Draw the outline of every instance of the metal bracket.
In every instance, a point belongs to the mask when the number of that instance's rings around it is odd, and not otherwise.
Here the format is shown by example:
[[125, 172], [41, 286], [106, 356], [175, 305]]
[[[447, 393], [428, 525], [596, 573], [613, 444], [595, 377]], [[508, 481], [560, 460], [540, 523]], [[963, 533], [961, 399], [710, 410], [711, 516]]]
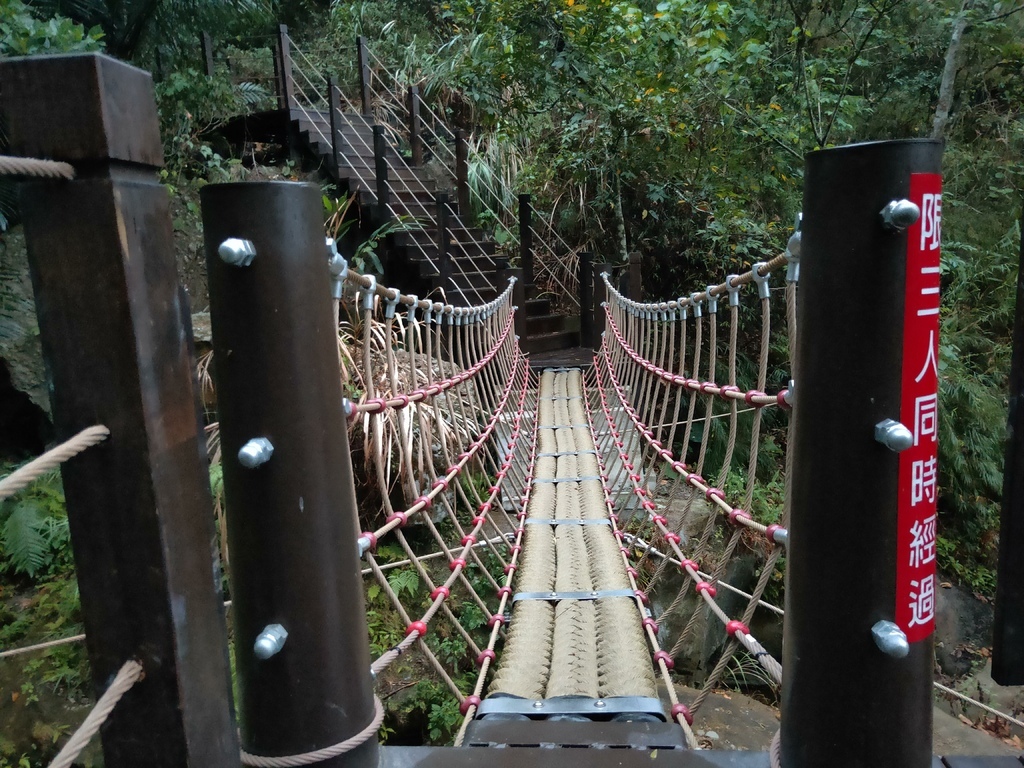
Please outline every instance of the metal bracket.
[[513, 597], [513, 602], [528, 600], [547, 600], [551, 601], [570, 600], [577, 600], [584, 601], [620, 597], [634, 597], [634, 592], [629, 589], [620, 589], [616, 590], [559, 592], [555, 591], [547, 592], [524, 592], [516, 593]]
[[762, 276], [759, 272], [760, 268], [767, 266], [765, 262], [759, 262], [754, 264], [751, 271], [753, 281], [757, 286], [759, 299], [768, 299], [770, 295], [769, 281], [770, 273]]
[[654, 715], [663, 721], [667, 721], [661, 702], [656, 698], [632, 696], [597, 699], [585, 697], [557, 697], [549, 699], [537, 700], [501, 696], [487, 698], [477, 707], [476, 719], [493, 714], [520, 714], [535, 718], [545, 718], [555, 715], [584, 715], [592, 717], [602, 717], [620, 714], [642, 713]]
[[598, 525], [611, 526], [611, 519], [603, 518], [589, 518], [585, 519], [581, 518], [553, 519], [548, 518], [544, 519], [540, 518], [526, 518], [525, 524], [544, 525]]
[[712, 289], [716, 286], [708, 285], [705, 290], [706, 296], [708, 314], [717, 314], [718, 306], [718, 297], [712, 294]]

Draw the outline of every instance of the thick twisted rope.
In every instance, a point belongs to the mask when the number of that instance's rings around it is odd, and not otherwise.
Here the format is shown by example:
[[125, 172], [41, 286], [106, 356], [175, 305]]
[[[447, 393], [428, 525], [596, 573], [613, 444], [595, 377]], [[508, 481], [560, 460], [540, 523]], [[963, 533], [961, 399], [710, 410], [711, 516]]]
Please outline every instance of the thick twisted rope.
[[109, 429], [101, 424], [83, 430], [68, 440], [51, 449], [0, 480], [0, 501], [7, 499], [28, 486], [43, 475], [55, 469], [68, 460], [106, 439], [110, 433]]
[[130, 660], [123, 664], [111, 684], [99, 699], [87, 717], [50, 764], [48, 768], [68, 768], [72, 765], [100, 728], [108, 719], [114, 708], [121, 699], [143, 676], [143, 667], [138, 661]]
[[255, 768], [297, 768], [301, 766], [311, 765], [343, 755], [355, 749], [368, 741], [378, 730], [384, 718], [384, 709], [380, 700], [374, 695], [374, 715], [370, 723], [358, 733], [347, 739], [334, 745], [313, 751], [291, 756], [273, 757], [255, 755], [241, 751], [241, 764]]
[[0, 156], [0, 175], [25, 176], [41, 178], [60, 179], [70, 180], [75, 178], [75, 168], [68, 163], [39, 159], [8, 156]]

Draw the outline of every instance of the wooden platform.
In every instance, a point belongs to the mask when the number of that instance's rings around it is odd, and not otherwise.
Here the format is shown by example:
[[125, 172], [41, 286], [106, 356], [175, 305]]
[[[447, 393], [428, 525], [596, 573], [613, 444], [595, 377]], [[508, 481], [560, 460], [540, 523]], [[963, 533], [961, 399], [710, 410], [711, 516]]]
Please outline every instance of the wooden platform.
[[594, 351], [590, 348], [578, 347], [529, 354], [529, 364], [532, 369], [554, 368], [561, 367], [586, 368], [593, 364]]

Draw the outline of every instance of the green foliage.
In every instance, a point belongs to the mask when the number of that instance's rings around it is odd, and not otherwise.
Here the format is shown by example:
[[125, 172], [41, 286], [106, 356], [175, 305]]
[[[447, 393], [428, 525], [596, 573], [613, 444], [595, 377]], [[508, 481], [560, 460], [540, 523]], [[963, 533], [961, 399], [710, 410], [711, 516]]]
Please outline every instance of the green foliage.
[[66, 17], [55, 15], [47, 19], [39, 18], [32, 7], [18, 0], [0, 0], [0, 56], [20, 56], [53, 53], [76, 53], [102, 50], [104, 33], [98, 25], [88, 29]]
[[43, 578], [69, 573], [73, 566], [70, 550], [70, 534], [59, 473], [52, 472], [34, 483], [24, 491], [0, 504], [0, 569], [34, 578]]

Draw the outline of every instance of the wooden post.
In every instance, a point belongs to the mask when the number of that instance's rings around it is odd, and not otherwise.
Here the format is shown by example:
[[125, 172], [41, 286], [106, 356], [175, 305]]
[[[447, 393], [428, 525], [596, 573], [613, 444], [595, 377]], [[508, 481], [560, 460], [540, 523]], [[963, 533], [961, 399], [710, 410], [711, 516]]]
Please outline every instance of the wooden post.
[[94, 690], [101, 694], [124, 662], [136, 657], [146, 673], [116, 707], [101, 731], [107, 768], [237, 768], [239, 760], [207, 461], [189, 333], [189, 311], [177, 279], [168, 195], [155, 173], [163, 163], [152, 81], [147, 73], [99, 53], [7, 59], [0, 66], [11, 150], [19, 155], [60, 159], [80, 168], [75, 181], [26, 181], [21, 190], [22, 210], [43, 351], [52, 383], [51, 400], [57, 436], [64, 440], [89, 425], [104, 424], [111, 430], [108, 440], [64, 464], [62, 471]]
[[532, 234], [532, 211], [530, 194], [519, 194], [519, 225], [520, 247], [520, 266], [523, 271], [523, 279], [526, 285], [534, 285]]
[[[1020, 608], [1024, 602], [1024, 481], [1024, 269], [1018, 272], [1016, 307], [1009, 387], [1008, 439], [1005, 457], [995, 614], [992, 675], [1000, 685], [1024, 685], [1024, 617]], [[1024, 268], [1024, 242], [1022, 242], [1020, 266]]]
[[436, 195], [437, 217], [437, 243], [439, 258], [438, 268], [441, 288], [447, 293], [451, 292], [452, 264], [450, 250], [450, 234], [448, 221], [449, 203], [449, 197], [447, 193], [441, 192]]
[[341, 93], [334, 75], [328, 77], [328, 102], [330, 122], [332, 155], [336, 177], [340, 177], [341, 163], [341, 142], [339, 121], [341, 117]]
[[588, 251], [584, 251], [579, 254], [578, 275], [579, 290], [580, 326], [581, 346], [588, 347], [593, 345], [593, 294], [594, 296], [592, 277], [593, 254]]
[[408, 90], [409, 125], [409, 138], [412, 156], [411, 162], [414, 167], [420, 167], [423, 163], [423, 145], [421, 131], [421, 97], [417, 86], [410, 86]]
[[281, 24], [278, 28], [276, 44], [276, 55], [275, 68], [277, 76], [278, 96], [278, 107], [283, 110], [290, 109], [295, 105], [292, 63], [290, 51], [290, 41], [287, 25]]
[[632, 301], [642, 301], [641, 260], [641, 254], [638, 252], [632, 252], [628, 254], [628, 272], [627, 274], [628, 286], [626, 294]]
[[455, 135], [457, 196], [460, 216], [468, 217], [471, 209], [469, 181], [469, 151], [466, 133], [462, 130], [456, 130]]
[[204, 66], [204, 72], [208, 77], [212, 77], [214, 73], [214, 67], [213, 48], [211, 36], [206, 32], [202, 32], [200, 40], [201, 44], [201, 50]]
[[[907, 520], [903, 513], [935, 515], [935, 496], [913, 499], [913, 460], [936, 449], [915, 412], [916, 381], [924, 381], [932, 404], [937, 386], [938, 294], [919, 290], [922, 276], [938, 285], [939, 249], [935, 202], [942, 151], [941, 141], [911, 140], [867, 143], [816, 151], [806, 155], [798, 325], [801, 329], [793, 362], [796, 391], [792, 427], [792, 504], [786, 580], [781, 729], [782, 764], [788, 768], [928, 768], [932, 767], [934, 548], [929, 553], [927, 527]], [[882, 213], [891, 201], [912, 200], [921, 219], [908, 229], [885, 225]], [[856, 518], [863, 545], [848, 549], [837, 540], [836, 521]], [[924, 541], [920, 558], [915, 555], [915, 536]], [[918, 311], [922, 301], [934, 303], [935, 311]], [[858, 589], [849, 590], [850, 573], [857, 573]], [[915, 332], [929, 324], [935, 327], [923, 336]]]
[[390, 205], [389, 174], [387, 158], [388, 144], [383, 126], [375, 125], [372, 130], [373, 138], [378, 214], [381, 221], [387, 221], [390, 217]]
[[[231, 555], [232, 605], [242, 744], [247, 753], [265, 756], [289, 756], [328, 747], [355, 736], [372, 721], [374, 711], [367, 628], [357, 549], [357, 510], [340, 381], [330, 283], [322, 225], [320, 190], [316, 185], [283, 181], [207, 185], [201, 193], [210, 293], [228, 531]], [[317, 764], [326, 768], [365, 768], [378, 765], [375, 737], [354, 751]], [[222, 260], [218, 247], [230, 237], [251, 241], [256, 254], [248, 266], [235, 266]], [[282, 645], [257, 651], [256, 640], [274, 624], [288, 632]], [[243, 447], [260, 437], [270, 442], [272, 454], [244, 454]]]
[[607, 290], [602, 275], [607, 273], [610, 277], [613, 273], [613, 267], [610, 263], [593, 264], [592, 272], [593, 288], [593, 309], [592, 346], [596, 349], [600, 348], [603, 334], [606, 328], [606, 318], [604, 304], [608, 298]]
[[520, 347], [524, 345], [528, 337], [527, 330], [527, 315], [525, 287], [521, 269], [511, 269], [506, 267], [499, 270], [499, 289], [503, 291], [503, 287], [511, 277], [516, 277], [512, 292], [512, 303], [515, 308], [514, 323], [514, 332], [519, 338]]
[[369, 63], [369, 57], [365, 36], [357, 36], [357, 66], [359, 74], [360, 82], [361, 103], [363, 114], [367, 116], [371, 115], [372, 109], [371, 73]]

